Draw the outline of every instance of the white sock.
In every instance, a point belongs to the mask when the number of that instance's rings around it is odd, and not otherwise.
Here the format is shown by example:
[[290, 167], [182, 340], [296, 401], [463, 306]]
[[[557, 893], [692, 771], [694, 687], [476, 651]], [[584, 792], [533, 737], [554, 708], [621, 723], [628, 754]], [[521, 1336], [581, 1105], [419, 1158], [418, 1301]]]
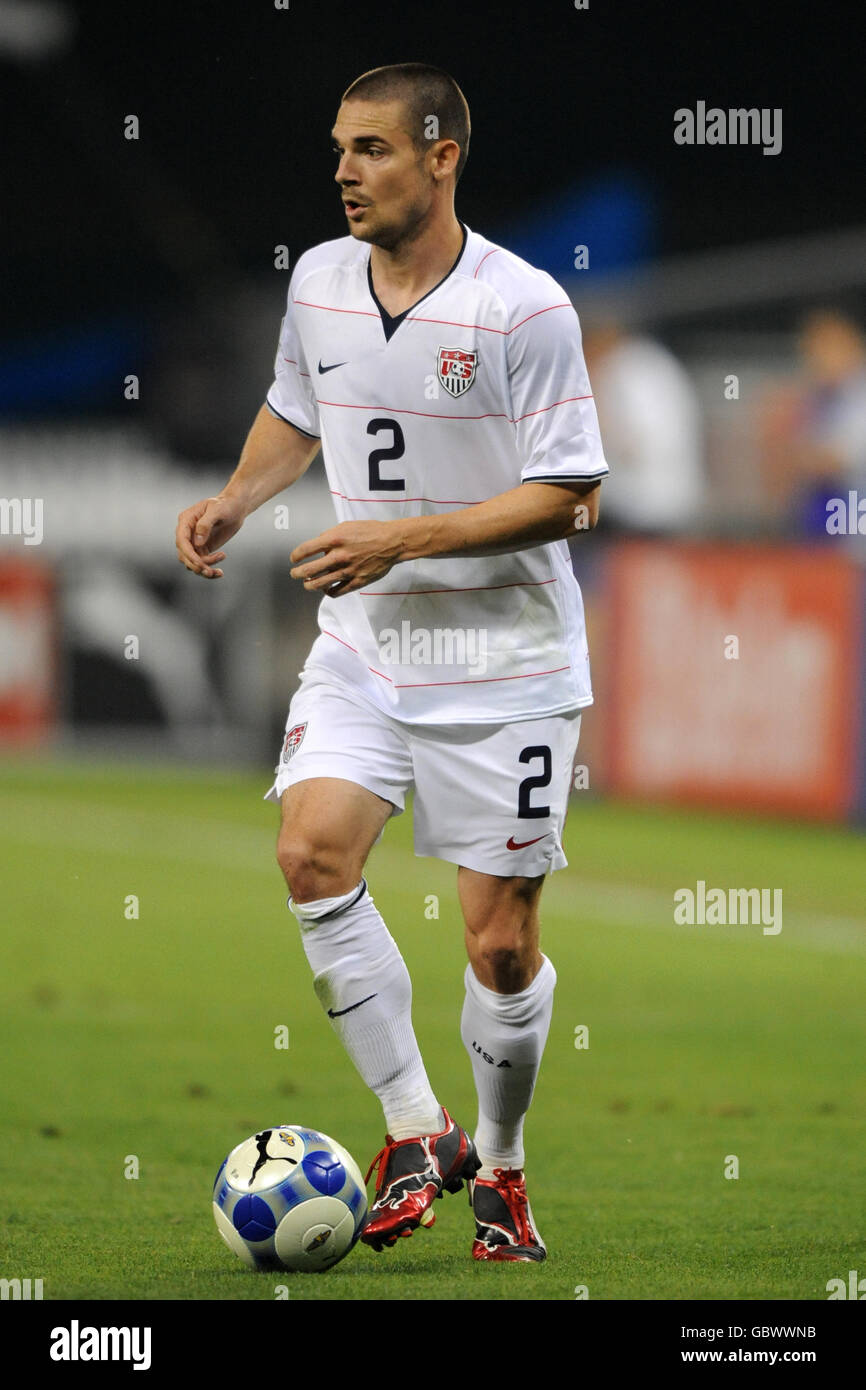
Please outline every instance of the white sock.
[[287, 904], [299, 922], [304, 949], [313, 972], [315, 991], [359, 1074], [382, 1103], [388, 1134], [397, 1139], [437, 1133], [445, 1124], [424, 1067], [411, 1022], [412, 981], [398, 949], [362, 880], [356, 888], [343, 896], [301, 904], [289, 899]]
[[528, 988], [518, 994], [500, 994], [480, 984], [469, 964], [465, 973], [466, 994], [461, 1022], [461, 1036], [471, 1059], [479, 1103], [478, 1124], [474, 1139], [482, 1165], [478, 1177], [493, 1179], [493, 1168], [518, 1169], [524, 1168], [523, 1125], [532, 1097], [551, 1020], [556, 973], [549, 959], [544, 956], [542, 966]]

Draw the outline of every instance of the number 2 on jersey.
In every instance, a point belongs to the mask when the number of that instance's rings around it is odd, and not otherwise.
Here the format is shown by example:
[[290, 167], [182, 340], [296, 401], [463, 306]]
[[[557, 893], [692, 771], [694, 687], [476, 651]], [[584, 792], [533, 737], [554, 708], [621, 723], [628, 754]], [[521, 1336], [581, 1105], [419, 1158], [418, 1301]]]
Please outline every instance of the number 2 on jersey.
[[374, 449], [369, 455], [368, 460], [370, 491], [386, 490], [391, 491], [405, 490], [405, 480], [401, 478], [381, 478], [379, 471], [380, 461], [397, 459], [405, 455], [405, 441], [401, 427], [397, 421], [386, 418], [374, 418], [367, 423], [367, 435], [375, 435], [385, 429], [391, 430], [393, 435], [390, 447]]

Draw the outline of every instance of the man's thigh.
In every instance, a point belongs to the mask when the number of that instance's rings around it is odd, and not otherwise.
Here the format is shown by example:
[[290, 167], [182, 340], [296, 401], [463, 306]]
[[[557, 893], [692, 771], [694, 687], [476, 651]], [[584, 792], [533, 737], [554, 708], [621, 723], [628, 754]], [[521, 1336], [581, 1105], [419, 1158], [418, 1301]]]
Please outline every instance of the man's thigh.
[[455, 726], [445, 729], [411, 731], [415, 775], [414, 832], [416, 854], [435, 856], [486, 875], [530, 879], [567, 865], [561, 842], [580, 728], [580, 712], [500, 725]]
[[340, 778], [322, 778], [314, 777], [287, 787], [281, 798], [281, 825], [279, 839], [281, 857], [306, 858], [322, 862], [330, 858], [362, 867], [393, 811], [392, 804], [353, 782]]
[[278, 860], [298, 900], [340, 892], [344, 877], [350, 889], [358, 879], [370, 851], [391, 815], [401, 813], [413, 774], [408, 744], [393, 721], [337, 684], [304, 674], [300, 688], [292, 699], [275, 779], [265, 799], [281, 802], [281, 825], [278, 843]]
[[398, 726], [383, 713], [356, 698], [339, 685], [305, 674], [291, 702], [274, 782], [264, 799], [282, 803], [287, 789], [315, 779], [341, 780], [362, 788], [391, 805], [390, 814], [401, 814], [413, 774], [410, 748]]

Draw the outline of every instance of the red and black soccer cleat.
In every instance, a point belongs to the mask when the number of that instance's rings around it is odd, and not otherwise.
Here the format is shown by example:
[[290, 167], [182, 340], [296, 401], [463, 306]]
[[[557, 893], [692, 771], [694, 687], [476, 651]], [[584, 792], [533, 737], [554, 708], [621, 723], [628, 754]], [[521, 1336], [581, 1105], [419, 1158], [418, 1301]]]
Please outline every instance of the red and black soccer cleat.
[[540, 1262], [546, 1258], [547, 1249], [536, 1228], [527, 1197], [524, 1174], [519, 1170], [495, 1168], [495, 1181], [476, 1179], [470, 1185], [470, 1198], [476, 1222], [476, 1236], [472, 1248], [472, 1255], [475, 1260]]
[[376, 1198], [371, 1207], [360, 1239], [378, 1251], [394, 1245], [398, 1238], [410, 1236], [419, 1225], [431, 1226], [436, 1218], [431, 1210], [432, 1202], [446, 1191], [453, 1193], [462, 1189], [464, 1180], [472, 1180], [480, 1165], [473, 1142], [467, 1133], [453, 1121], [443, 1107], [445, 1127], [439, 1134], [395, 1141], [388, 1134], [384, 1147], [371, 1163], [365, 1181], [377, 1170]]

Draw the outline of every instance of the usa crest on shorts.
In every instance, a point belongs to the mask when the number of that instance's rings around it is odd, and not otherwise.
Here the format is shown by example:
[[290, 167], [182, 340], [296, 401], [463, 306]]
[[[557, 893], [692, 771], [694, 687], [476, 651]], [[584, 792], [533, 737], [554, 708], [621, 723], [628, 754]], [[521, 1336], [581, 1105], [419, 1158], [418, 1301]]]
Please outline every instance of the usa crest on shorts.
[[295, 726], [286, 732], [282, 753], [282, 761], [287, 762], [298, 748], [303, 740], [307, 726], [307, 722]]
[[445, 388], [452, 396], [458, 397], [465, 393], [474, 382], [478, 361], [477, 351], [439, 346], [438, 350], [437, 369], [438, 377]]

